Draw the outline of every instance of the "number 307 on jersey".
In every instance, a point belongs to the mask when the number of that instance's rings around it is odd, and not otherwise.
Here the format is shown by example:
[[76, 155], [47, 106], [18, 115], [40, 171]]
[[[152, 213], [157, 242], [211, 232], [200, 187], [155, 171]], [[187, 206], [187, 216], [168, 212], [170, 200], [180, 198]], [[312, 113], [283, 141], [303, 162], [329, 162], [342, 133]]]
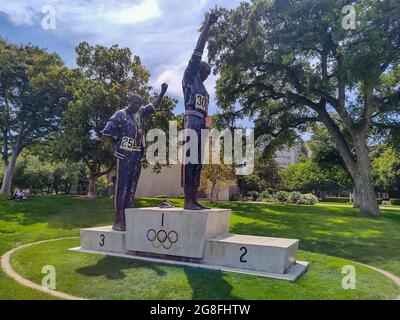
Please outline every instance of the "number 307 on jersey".
[[203, 96], [199, 94], [196, 94], [196, 109], [198, 109], [202, 110], [207, 113], [208, 111], [208, 103], [209, 105], [208, 97]]

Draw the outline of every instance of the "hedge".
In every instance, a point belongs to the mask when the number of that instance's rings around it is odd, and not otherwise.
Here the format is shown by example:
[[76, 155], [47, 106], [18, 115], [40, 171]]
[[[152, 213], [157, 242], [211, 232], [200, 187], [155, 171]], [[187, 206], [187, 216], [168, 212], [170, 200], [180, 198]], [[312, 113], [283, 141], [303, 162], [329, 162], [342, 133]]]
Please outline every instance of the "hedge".
[[[342, 203], [350, 203], [350, 198], [344, 197], [325, 197], [327, 198], [323, 198], [321, 202], [325, 202]], [[378, 205], [382, 205], [383, 204], [383, 200], [378, 198], [377, 201]], [[400, 199], [396, 199], [399, 200], [400, 202]]]
[[346, 197], [324, 197], [326, 198], [322, 198], [321, 202], [326, 202], [343, 203], [350, 203], [350, 198]]
[[396, 198], [398, 199], [391, 199], [391, 204], [396, 206], [400, 206], [400, 199]]

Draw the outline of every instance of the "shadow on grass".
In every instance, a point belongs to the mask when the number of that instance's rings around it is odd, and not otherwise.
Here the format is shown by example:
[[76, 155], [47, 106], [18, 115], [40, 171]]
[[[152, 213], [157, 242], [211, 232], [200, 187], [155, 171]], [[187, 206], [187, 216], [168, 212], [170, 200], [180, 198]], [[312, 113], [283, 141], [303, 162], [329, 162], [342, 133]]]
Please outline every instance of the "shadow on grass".
[[[126, 275], [123, 270], [139, 268], [143, 267], [144, 263], [137, 261], [122, 258], [118, 258], [106, 256], [99, 260], [97, 264], [84, 267], [77, 269], [76, 272], [85, 276], [94, 277], [105, 276], [107, 279], [112, 280], [124, 279]], [[153, 264], [146, 264], [146, 267], [152, 270], [159, 276], [165, 275], [165, 271]]]
[[382, 216], [378, 218], [367, 217], [359, 214], [356, 209], [338, 207], [305, 206], [271, 205], [255, 205], [227, 203], [222, 206], [231, 208], [235, 214], [232, 217], [230, 232], [250, 235], [291, 238], [300, 239], [300, 249], [313, 252], [326, 254], [367, 263], [372, 263], [384, 261], [389, 258], [400, 259], [399, 245], [400, 241], [400, 215], [398, 211], [382, 210]]
[[[239, 298], [232, 294], [233, 287], [224, 279], [224, 272], [188, 267], [184, 267], [174, 266], [175, 272], [184, 272], [192, 293], [191, 299], [196, 300], [215, 300], [213, 299], [235, 300]], [[90, 265], [77, 269], [76, 272], [87, 277], [106, 277], [109, 281], [126, 279], [128, 273], [141, 275], [139, 269], [145, 268], [155, 272], [156, 276], [161, 279], [153, 278], [153, 280], [159, 282], [159, 285], [162, 285], [163, 281], [162, 277], [168, 275], [168, 271], [164, 271], [165, 265], [161, 265], [128, 259], [105, 256], [99, 260], [96, 264]]]
[[184, 271], [188, 280], [189, 284], [192, 289], [192, 300], [236, 300], [240, 298], [232, 294], [233, 287], [224, 279], [224, 273], [220, 271], [202, 269], [198, 268], [191, 268], [187, 267], [189, 268], [184, 268]]
[[[231, 233], [287, 238], [300, 239], [300, 249], [314, 252], [327, 254], [368, 263], [391, 259], [396, 261], [400, 261], [400, 211], [382, 209], [382, 216], [378, 218], [373, 218], [360, 215], [356, 210], [348, 207], [320, 206], [270, 205], [226, 202], [210, 205], [214, 207], [230, 208], [233, 212], [230, 229]], [[62, 196], [46, 196], [44, 197], [34, 197], [23, 203], [15, 203], [0, 196], [0, 220], [23, 226], [38, 224], [43, 224], [52, 229], [76, 230], [82, 228], [107, 225], [111, 225], [113, 221], [112, 198], [100, 198], [95, 201], [89, 200], [84, 197]], [[159, 205], [160, 199], [138, 199], [135, 203], [135, 207], [150, 207]], [[179, 208], [182, 204], [182, 199], [171, 199], [172, 203]], [[5, 228], [8, 233], [15, 233], [15, 229]]]
[[[83, 196], [40, 196], [30, 198], [25, 202], [21, 203], [7, 200], [5, 197], [0, 198], [0, 220], [16, 223], [23, 226], [38, 224], [47, 224], [50, 228], [71, 230], [76, 229], [107, 225], [112, 225], [114, 217], [112, 198], [99, 198], [95, 200], [90, 200]], [[139, 199], [135, 201], [135, 207], [143, 207], [156, 206], [160, 203], [158, 199]]]

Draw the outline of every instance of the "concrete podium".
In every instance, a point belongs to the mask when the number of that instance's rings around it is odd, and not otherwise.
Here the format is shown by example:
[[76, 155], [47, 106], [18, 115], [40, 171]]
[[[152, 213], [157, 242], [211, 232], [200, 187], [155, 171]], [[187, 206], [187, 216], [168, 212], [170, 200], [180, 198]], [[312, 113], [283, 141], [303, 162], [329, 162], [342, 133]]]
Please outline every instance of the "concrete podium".
[[236, 272], [293, 281], [300, 277], [308, 268], [308, 262], [295, 261], [299, 244], [299, 240], [241, 235], [232, 235], [228, 233], [230, 217], [230, 210], [224, 209], [216, 209], [197, 211], [193, 211], [176, 208], [163, 209], [159, 208], [141, 208], [137, 209], [129, 209], [125, 211], [127, 228], [127, 232], [117, 232], [108, 227], [81, 229], [81, 247], [74, 250], [157, 262]]
[[130, 209], [126, 210], [127, 235], [127, 248], [129, 251], [162, 254], [172, 256], [202, 259], [204, 255], [204, 248], [207, 240], [219, 235], [227, 233], [229, 227], [230, 215], [230, 211], [222, 209], [195, 211], [174, 208], [161, 210], [153, 208], [144, 208], [140, 209]]

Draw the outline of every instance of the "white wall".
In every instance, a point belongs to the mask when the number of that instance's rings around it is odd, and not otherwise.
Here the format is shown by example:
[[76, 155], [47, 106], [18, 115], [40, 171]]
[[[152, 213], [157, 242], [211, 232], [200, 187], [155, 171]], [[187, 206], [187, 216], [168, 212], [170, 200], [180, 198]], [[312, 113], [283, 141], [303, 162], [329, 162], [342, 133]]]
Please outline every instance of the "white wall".
[[181, 165], [174, 165], [170, 167], [164, 167], [158, 175], [152, 171], [152, 166], [142, 170], [136, 194], [136, 197], [153, 197], [163, 195], [170, 197], [176, 197], [183, 196], [183, 190], [181, 186]]

